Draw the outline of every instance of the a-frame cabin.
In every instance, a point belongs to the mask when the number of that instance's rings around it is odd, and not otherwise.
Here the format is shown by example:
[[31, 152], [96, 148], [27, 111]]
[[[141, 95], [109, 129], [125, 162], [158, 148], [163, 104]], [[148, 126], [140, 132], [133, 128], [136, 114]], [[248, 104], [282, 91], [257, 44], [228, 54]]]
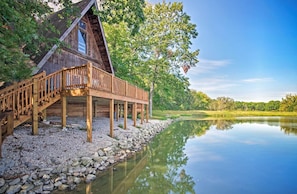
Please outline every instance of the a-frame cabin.
[[78, 11], [78, 16], [71, 18], [71, 24], [67, 26], [67, 18], [61, 17], [62, 10], [51, 15], [49, 19], [59, 31], [58, 35], [52, 32], [46, 32], [46, 36], [51, 37], [56, 37], [65, 44], [59, 48], [54, 44], [50, 49], [43, 52], [38, 56], [31, 57], [36, 65], [35, 74], [32, 78], [10, 86], [0, 91], [0, 108], [1, 118], [0, 125], [1, 135], [0, 144], [2, 144], [2, 139], [13, 132], [13, 128], [32, 118], [32, 134], [38, 134], [38, 120], [41, 115], [57, 115], [61, 116], [62, 127], [66, 127], [66, 120], [67, 116], [85, 116], [87, 125], [87, 141], [92, 142], [92, 117], [105, 116], [110, 117], [110, 136], [113, 136], [113, 131], [114, 113], [120, 111], [116, 110], [122, 105], [124, 114], [124, 128], [127, 128], [127, 121], [128, 107], [130, 107], [135, 126], [136, 122], [137, 111], [141, 112], [141, 122], [144, 122], [144, 111], [146, 111], [146, 121], [148, 121], [148, 94], [147, 92], [128, 83], [128, 82], [115, 77], [106, 42], [102, 25], [98, 16], [94, 15], [92, 8], [98, 9], [96, 0], [83, 0], [73, 5]]

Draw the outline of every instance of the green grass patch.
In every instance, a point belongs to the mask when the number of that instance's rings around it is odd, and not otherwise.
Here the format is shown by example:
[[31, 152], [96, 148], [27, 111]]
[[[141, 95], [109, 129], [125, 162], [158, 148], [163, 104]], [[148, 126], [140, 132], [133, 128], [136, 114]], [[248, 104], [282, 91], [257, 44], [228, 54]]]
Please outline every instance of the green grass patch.
[[162, 110], [154, 110], [153, 113], [153, 118], [163, 120], [163, 119], [172, 118], [176, 119], [177, 118], [191, 118], [189, 117], [196, 118], [210, 118], [208, 117], [217, 118], [232, 118], [236, 117], [255, 116], [297, 116], [297, 112], [282, 112], [262, 111], [204, 111], [200, 110], [182, 111]]

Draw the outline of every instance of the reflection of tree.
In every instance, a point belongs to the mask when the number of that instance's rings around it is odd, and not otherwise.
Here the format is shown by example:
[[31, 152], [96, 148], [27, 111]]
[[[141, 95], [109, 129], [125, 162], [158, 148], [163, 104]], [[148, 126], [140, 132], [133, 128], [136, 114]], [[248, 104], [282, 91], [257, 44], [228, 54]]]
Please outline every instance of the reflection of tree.
[[282, 117], [280, 120], [280, 127], [282, 131], [284, 131], [285, 134], [293, 134], [297, 135], [297, 118], [293, 117]]
[[209, 121], [180, 121], [172, 125], [161, 134], [155, 138], [153, 142], [149, 147], [150, 152], [149, 156], [149, 162], [147, 166], [136, 180], [134, 186], [127, 193], [195, 193], [194, 187], [195, 183], [190, 175], [189, 176], [183, 167], [187, 164], [188, 158], [183, 151], [187, 140], [192, 136], [205, 134], [205, 131], [209, 129], [210, 125]]
[[216, 125], [216, 129], [221, 130], [226, 130], [234, 128], [232, 126], [235, 122], [235, 120], [231, 119], [227, 120], [219, 119], [217, 120], [212, 120], [211, 123], [212, 125]]

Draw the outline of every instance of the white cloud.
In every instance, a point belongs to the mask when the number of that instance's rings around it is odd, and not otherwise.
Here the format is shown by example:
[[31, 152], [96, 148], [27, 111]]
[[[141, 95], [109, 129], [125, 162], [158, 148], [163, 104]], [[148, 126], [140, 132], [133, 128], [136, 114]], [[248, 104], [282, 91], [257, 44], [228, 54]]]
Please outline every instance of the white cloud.
[[191, 68], [189, 72], [190, 75], [195, 75], [210, 72], [214, 70], [228, 65], [232, 63], [231, 62], [230, 60], [215, 60], [203, 59], [199, 59], [199, 63], [196, 66], [196, 67]]
[[267, 78], [250, 78], [242, 80], [243, 82], [252, 83], [266, 82], [270, 82], [273, 81], [273, 78], [265, 77]]

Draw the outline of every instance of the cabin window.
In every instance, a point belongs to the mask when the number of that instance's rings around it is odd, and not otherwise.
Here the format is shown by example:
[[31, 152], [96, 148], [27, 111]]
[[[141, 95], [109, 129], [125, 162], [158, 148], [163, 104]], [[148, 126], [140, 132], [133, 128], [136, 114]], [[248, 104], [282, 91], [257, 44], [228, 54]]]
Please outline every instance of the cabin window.
[[78, 51], [85, 54], [87, 53], [87, 26], [85, 22], [81, 21], [80, 21], [78, 25]]

